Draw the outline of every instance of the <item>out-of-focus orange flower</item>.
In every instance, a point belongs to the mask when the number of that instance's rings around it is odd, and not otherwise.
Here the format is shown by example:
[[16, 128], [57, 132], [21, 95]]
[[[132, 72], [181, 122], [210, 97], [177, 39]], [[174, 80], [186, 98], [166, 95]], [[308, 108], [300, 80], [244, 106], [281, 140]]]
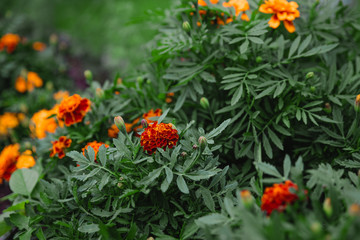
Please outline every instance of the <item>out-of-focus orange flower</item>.
[[145, 112], [142, 117], [144, 118], [142, 119], [146, 119], [148, 123], [153, 123], [156, 121], [154, 121], [149, 118], [155, 117], [157, 117], [161, 116], [162, 112], [162, 110], [160, 109], [156, 109], [155, 111], [153, 109], [149, 110], [146, 114]]
[[58, 125], [55, 118], [50, 116], [56, 114], [56, 109], [52, 108], [54, 109], [49, 110], [43, 109], [34, 114], [30, 121], [30, 126], [29, 126], [32, 133], [33, 137], [36, 137], [40, 139], [46, 137], [48, 131], [50, 134], [55, 132]]
[[[198, 5], [201, 6], [207, 6], [207, 3], [203, 0], [198, 0]], [[210, 3], [215, 4], [216, 4], [220, 1], [218, 0], [210, 0]]]
[[97, 154], [101, 145], [103, 145], [107, 148], [110, 146], [102, 142], [93, 141], [88, 143], [87, 143], [85, 147], [83, 148], [82, 149], [84, 157], [85, 155], [85, 150], [89, 149], [87, 148], [89, 147], [93, 148], [93, 149], [95, 153], [95, 162], [96, 160]]
[[7, 112], [0, 116], [0, 135], [6, 135], [9, 133], [9, 129], [12, 129], [18, 126], [20, 121], [19, 120], [16, 114], [17, 113], [13, 113]]
[[63, 99], [57, 109], [57, 117], [60, 121], [64, 121], [66, 126], [69, 126], [82, 121], [87, 112], [90, 110], [90, 105], [91, 103], [89, 99], [85, 98], [81, 98], [78, 94], [75, 94], [71, 96]]
[[55, 99], [58, 102], [60, 102], [65, 98], [69, 97], [69, 92], [67, 91], [63, 91], [61, 90], [53, 94], [54, 101]]
[[356, 97], [354, 105], [355, 111], [359, 112], [360, 110], [360, 95], [359, 93]]
[[171, 103], [172, 101], [172, 99], [174, 96], [175, 95], [174, 92], [171, 92], [166, 94], [166, 100], [165, 98], [166, 103]]
[[50, 153], [50, 157], [52, 157], [58, 154], [58, 158], [61, 159], [66, 156], [65, 155], [64, 149], [69, 148], [72, 142], [72, 140], [71, 139], [66, 137], [67, 136], [61, 136], [58, 140], [54, 141], [52, 141], [52, 145], [53, 145]]
[[165, 151], [167, 147], [171, 149], [176, 145], [179, 138], [178, 131], [174, 128], [172, 124], [167, 124], [163, 123], [157, 124], [157, 121], [150, 125], [149, 125], [141, 135], [140, 143], [144, 150], [148, 152], [148, 154], [152, 154], [157, 151], [155, 150], [158, 148], [163, 148]]
[[23, 76], [19, 76], [16, 80], [15, 85], [15, 89], [19, 92], [23, 93], [27, 91], [31, 92], [32, 91], [33, 91], [35, 87], [39, 88], [40, 87], [43, 85], [43, 81], [39, 76], [37, 73], [28, 71], [30, 72], [27, 73], [27, 78], [26, 80]]
[[[249, 5], [247, 1], [248, 0], [231, 0], [228, 2], [224, 2], [223, 5], [225, 7], [234, 7], [235, 11], [235, 15], [237, 16], [242, 12], [244, 12], [250, 9]], [[246, 13], [244, 13], [241, 15], [241, 19], [247, 21], [249, 21], [249, 18]]]
[[292, 189], [296, 191], [298, 190], [298, 186], [289, 180], [288, 180], [284, 182], [286, 183], [275, 184], [271, 187], [266, 188], [261, 200], [262, 204], [261, 203], [261, 208], [262, 210], [267, 212], [267, 215], [271, 215], [272, 211], [276, 210], [280, 212], [284, 211], [287, 205], [291, 204], [298, 199], [298, 198], [297, 194], [291, 192], [290, 189]]
[[5, 147], [2, 151], [0, 155], [0, 185], [3, 181], [4, 178], [7, 181], [9, 181], [11, 175], [16, 169], [16, 162], [21, 153], [19, 153], [20, 145], [18, 144], [12, 144], [14, 145], [9, 145]]
[[32, 152], [31, 150], [27, 150], [21, 154], [18, 159], [16, 163], [16, 169], [27, 168], [33, 167], [35, 164], [36, 163], [34, 157], [32, 156]]
[[[108, 136], [111, 138], [117, 138], [119, 131], [119, 130], [115, 124], [113, 124], [108, 130]], [[127, 128], [126, 130], [128, 130]]]
[[231, 17], [227, 18], [225, 22], [224, 21], [224, 20], [219, 17], [217, 17], [216, 22], [218, 25], [223, 25], [227, 24], [234, 21], [233, 20]]
[[263, 13], [269, 14], [273, 14], [271, 18], [268, 23], [270, 27], [275, 29], [279, 26], [281, 21], [284, 21], [284, 25], [288, 32], [292, 33], [296, 30], [294, 25], [292, 21], [299, 17], [300, 17], [300, 12], [296, 9], [300, 6], [295, 2], [289, 2], [286, 0], [265, 0], [265, 3], [260, 6], [259, 11]]
[[37, 42], [34, 42], [32, 46], [34, 50], [39, 51], [44, 51], [46, 48], [46, 44], [41, 42], [35, 41]]
[[6, 49], [8, 53], [12, 53], [16, 48], [21, 39], [20, 39], [19, 35], [10, 33], [3, 35], [2, 38], [0, 40], [0, 51], [3, 51], [6, 47]]

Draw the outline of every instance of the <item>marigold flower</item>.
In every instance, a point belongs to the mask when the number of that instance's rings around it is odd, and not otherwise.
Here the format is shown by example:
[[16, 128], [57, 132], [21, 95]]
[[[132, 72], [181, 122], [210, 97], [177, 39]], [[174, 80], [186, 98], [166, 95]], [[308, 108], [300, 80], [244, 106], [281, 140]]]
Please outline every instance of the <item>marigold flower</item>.
[[19, 153], [20, 145], [18, 144], [12, 144], [14, 145], [9, 145], [5, 147], [2, 151], [0, 155], [0, 185], [3, 181], [4, 178], [7, 181], [9, 181], [11, 175], [16, 169], [16, 162], [21, 153]]
[[[201, 6], [207, 6], [207, 3], [203, 0], [198, 0], [198, 5]], [[216, 4], [220, 1], [218, 0], [210, 0], [210, 3], [215, 4]]]
[[95, 153], [95, 162], [96, 160], [97, 154], [101, 145], [103, 145], [107, 148], [110, 146], [102, 142], [93, 141], [88, 143], [87, 143], [85, 147], [83, 148], [82, 149], [84, 157], [85, 155], [85, 150], [89, 149], [87, 148], [89, 147], [93, 148], [93, 149]]
[[[231, 0], [228, 2], [224, 2], [223, 5], [225, 7], [234, 7], [235, 11], [235, 16], [238, 16], [241, 12], [245, 12], [245, 11], [250, 9], [249, 5], [247, 1], [248, 0]], [[247, 21], [249, 21], [249, 18], [246, 13], [244, 13], [241, 15], [241, 19]], [[231, 21], [229, 20], [230, 23], [232, 20], [231, 18]], [[228, 23], [228, 20], [227, 21]]]
[[71, 96], [63, 99], [57, 109], [57, 118], [62, 121], [64, 121], [66, 126], [69, 126], [82, 121], [87, 112], [90, 110], [90, 100], [86, 98], [82, 98], [77, 94], [75, 94]]
[[300, 12], [296, 9], [300, 6], [295, 2], [289, 2], [286, 0], [265, 0], [265, 3], [260, 6], [259, 11], [263, 13], [269, 14], [273, 14], [271, 18], [268, 23], [270, 27], [275, 29], [279, 26], [281, 21], [284, 21], [284, 25], [288, 32], [292, 33], [296, 31], [293, 21], [296, 18], [300, 17]]
[[269, 215], [275, 210], [281, 212], [285, 209], [288, 204], [291, 204], [298, 199], [298, 196], [290, 191], [290, 189], [298, 190], [298, 186], [289, 180], [288, 180], [284, 182], [286, 183], [275, 184], [271, 187], [267, 187], [262, 197], [261, 202], [262, 202], [261, 207], [262, 210], [267, 212], [267, 215]]
[[[15, 113], [14, 113], [7, 112], [0, 116], [0, 135], [6, 135], [9, 133], [9, 129], [12, 129], [18, 126], [20, 121], [20, 120]], [[19, 117], [21, 117], [20, 114]]]
[[54, 141], [52, 141], [52, 145], [53, 145], [50, 153], [50, 157], [52, 157], [58, 154], [58, 158], [61, 159], [66, 156], [65, 155], [64, 149], [69, 148], [72, 142], [72, 140], [71, 139], [66, 137], [67, 136], [61, 136], [58, 140]]
[[61, 90], [53, 94], [54, 101], [55, 99], [58, 102], [60, 102], [65, 98], [69, 97], [69, 92], [67, 91], [61, 91]]
[[359, 112], [360, 110], [360, 94], [356, 96], [355, 103], [354, 105], [355, 111]]
[[41, 42], [38, 41], [34, 42], [32, 46], [34, 50], [39, 51], [44, 51], [46, 48], [46, 44], [45, 44]]
[[18, 159], [16, 165], [16, 169], [27, 168], [29, 168], [35, 165], [36, 162], [35, 161], [34, 157], [32, 156], [32, 152], [31, 150], [27, 150], [21, 154]]
[[149, 154], [153, 154], [156, 150], [158, 148], [162, 148], [166, 151], [166, 147], [172, 148], [176, 145], [179, 138], [178, 132], [175, 128], [174, 129], [172, 124], [168, 124], [162, 123], [158, 124], [157, 121], [150, 125], [149, 125], [141, 135], [140, 143], [143, 147], [145, 152], [146, 150]]
[[0, 51], [3, 51], [6, 47], [6, 49], [8, 53], [12, 53], [16, 48], [19, 42], [20, 42], [20, 38], [19, 35], [10, 33], [3, 35], [2, 38], [0, 40]]
[[165, 98], [166, 103], [170, 103], [174, 100], [171, 98], [173, 98], [175, 94], [173, 93], [175, 92], [171, 92], [166, 94], [166, 100]]
[[55, 114], [56, 114], [56, 108], [54, 108], [50, 110], [43, 109], [34, 114], [30, 121], [30, 126], [29, 126], [33, 136], [38, 138], [41, 139], [46, 137], [48, 131], [50, 133], [55, 133], [57, 126], [58, 128], [58, 123], [57, 123], [55, 118], [53, 117], [49, 117]]
[[23, 76], [19, 76], [16, 80], [15, 85], [15, 89], [19, 92], [23, 93], [27, 91], [31, 92], [32, 91], [33, 91], [35, 87], [40, 87], [43, 85], [43, 81], [39, 76], [37, 73], [28, 71], [30, 72], [27, 73], [27, 78], [26, 80]]

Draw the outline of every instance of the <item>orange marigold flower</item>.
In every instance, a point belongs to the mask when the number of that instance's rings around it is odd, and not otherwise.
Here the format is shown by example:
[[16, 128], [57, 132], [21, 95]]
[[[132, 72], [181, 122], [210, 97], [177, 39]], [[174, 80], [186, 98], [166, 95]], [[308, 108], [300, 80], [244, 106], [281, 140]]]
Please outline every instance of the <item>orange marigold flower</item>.
[[20, 121], [19, 120], [16, 114], [17, 113], [13, 113], [7, 112], [0, 116], [0, 135], [6, 135], [9, 133], [9, 129], [12, 129], [18, 126]]
[[172, 148], [176, 145], [179, 138], [178, 132], [173, 126], [171, 123], [167, 124], [163, 123], [158, 124], [157, 121], [150, 125], [149, 125], [141, 135], [140, 143], [143, 147], [145, 152], [146, 150], [149, 154], [153, 154], [156, 150], [158, 148], [163, 148], [165, 151], [167, 147], [171, 149]]
[[61, 90], [53, 94], [54, 101], [55, 99], [58, 102], [60, 102], [65, 98], [69, 97], [69, 92], [67, 91], [61, 91]]
[[174, 92], [169, 92], [171, 93], [167, 93], [166, 96], [166, 101], [165, 99], [166, 103], [171, 103], [172, 101], [172, 99], [174, 96], [175, 95]]
[[285, 209], [287, 205], [292, 203], [298, 199], [298, 196], [294, 193], [293, 193], [289, 190], [292, 189], [298, 191], [298, 186], [289, 180], [288, 180], [284, 182], [286, 183], [275, 184], [271, 187], [267, 187], [262, 197], [261, 202], [262, 202], [261, 207], [262, 210], [267, 212], [267, 215], [270, 215], [274, 209], [280, 212], [281, 212]]
[[45, 44], [41, 42], [38, 41], [34, 42], [32, 46], [34, 50], [39, 51], [44, 51], [46, 48], [46, 44]]
[[6, 47], [6, 49], [8, 53], [12, 53], [16, 48], [19, 42], [20, 42], [20, 38], [19, 35], [10, 33], [3, 35], [2, 38], [0, 40], [0, 51], [4, 50]]
[[33, 136], [39, 138], [39, 139], [47, 137], [46, 136], [48, 131], [50, 133], [55, 133], [56, 129], [58, 125], [55, 118], [50, 116], [56, 114], [56, 110], [54, 109], [49, 110], [43, 109], [34, 114], [30, 121], [30, 126], [29, 126]]
[[75, 94], [71, 96], [63, 99], [60, 104], [57, 110], [57, 118], [62, 121], [64, 121], [66, 126], [69, 126], [82, 121], [87, 112], [90, 110], [90, 100], [86, 98], [82, 98], [77, 94]]
[[72, 140], [71, 139], [66, 137], [67, 136], [61, 136], [58, 140], [54, 141], [52, 141], [52, 145], [53, 145], [50, 153], [50, 157], [52, 157], [58, 154], [58, 158], [61, 159], [66, 156], [65, 155], [64, 149], [69, 148], [72, 142]]
[[33, 91], [35, 87], [40, 87], [43, 85], [43, 81], [39, 76], [37, 73], [28, 71], [30, 72], [27, 73], [27, 78], [26, 80], [23, 76], [19, 76], [16, 80], [15, 85], [15, 89], [19, 92], [23, 93], [27, 91], [31, 92], [32, 91]]
[[101, 145], [105, 145], [106, 149], [107, 148], [110, 146], [102, 142], [93, 141], [91, 142], [87, 143], [85, 147], [83, 148], [82, 149], [84, 157], [85, 155], [85, 150], [89, 149], [87, 148], [89, 147], [93, 148], [93, 149], [95, 153], [95, 162], [96, 160], [97, 154]]
[[19, 153], [20, 145], [18, 144], [12, 144], [14, 145], [9, 145], [5, 147], [2, 151], [0, 155], [0, 185], [3, 181], [4, 178], [7, 181], [9, 181], [11, 175], [16, 169], [16, 162], [21, 153]]
[[359, 112], [360, 110], [360, 95], [359, 93], [356, 97], [354, 106], [355, 110], [355, 111]]
[[284, 25], [288, 32], [292, 33], [296, 30], [294, 25], [292, 21], [299, 17], [300, 17], [300, 12], [296, 9], [300, 6], [295, 2], [289, 2], [286, 0], [265, 0], [265, 3], [260, 6], [259, 11], [263, 13], [269, 14], [273, 14], [271, 18], [268, 23], [270, 27], [275, 29], [279, 26], [281, 21], [284, 21]]
[[[201, 6], [207, 6], [207, 3], [203, 0], [198, 0], [198, 5]], [[220, 1], [218, 0], [210, 0], [210, 3], [215, 4], [216, 4]]]
[[18, 159], [16, 165], [16, 169], [27, 168], [33, 167], [35, 164], [36, 163], [34, 157], [32, 156], [32, 152], [31, 150], [27, 150], [21, 154]]
[[[234, 7], [235, 11], [235, 15], [238, 16], [241, 12], [245, 12], [245, 11], [250, 9], [249, 5], [247, 1], [248, 0], [231, 0], [228, 2], [224, 2], [223, 5], [225, 7]], [[249, 18], [246, 13], [244, 13], [241, 15], [241, 19], [244, 20], [249, 21]]]

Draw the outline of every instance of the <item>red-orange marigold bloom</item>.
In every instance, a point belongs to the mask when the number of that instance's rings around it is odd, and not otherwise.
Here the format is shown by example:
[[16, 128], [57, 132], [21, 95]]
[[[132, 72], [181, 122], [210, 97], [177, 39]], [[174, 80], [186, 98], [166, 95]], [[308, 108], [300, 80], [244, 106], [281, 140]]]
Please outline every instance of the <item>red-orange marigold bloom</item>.
[[97, 154], [101, 145], [105, 145], [106, 149], [107, 148], [110, 146], [102, 142], [93, 141], [88, 143], [87, 143], [85, 147], [83, 148], [82, 149], [84, 157], [85, 155], [85, 150], [89, 149], [88, 148], [88, 147], [92, 147], [95, 153], [95, 159], [96, 161]]
[[274, 209], [280, 212], [281, 212], [285, 209], [287, 205], [292, 203], [298, 199], [298, 196], [290, 191], [291, 188], [296, 191], [298, 190], [298, 186], [289, 180], [288, 180], [284, 182], [286, 183], [275, 184], [271, 187], [267, 187], [262, 197], [261, 202], [262, 202], [261, 207], [262, 210], [267, 212], [267, 215], [270, 215]]
[[50, 133], [55, 133], [57, 126], [58, 128], [58, 123], [57, 123], [55, 118], [51, 117], [52, 115], [56, 114], [56, 110], [54, 109], [49, 110], [43, 109], [33, 115], [33, 117], [31, 118], [29, 127], [32, 133], [33, 137], [36, 137], [40, 139], [46, 137], [48, 131]]
[[149, 152], [147, 153], [152, 154], [157, 151], [155, 150], [158, 148], [162, 148], [166, 151], [166, 147], [172, 148], [176, 145], [179, 138], [178, 132], [173, 126], [171, 123], [167, 124], [163, 123], [158, 124], [157, 121], [150, 125], [149, 125], [141, 135], [140, 143], [142, 147], [143, 145], [144, 151], [145, 151]]
[[[224, 2], [223, 5], [225, 7], [234, 7], [235, 11], [235, 15], [238, 16], [241, 12], [245, 12], [245, 11], [250, 9], [249, 5], [247, 1], [248, 0], [231, 0], [228, 2]], [[241, 19], [244, 20], [249, 21], [249, 18], [246, 13], [244, 13], [241, 15]]]
[[6, 47], [6, 49], [8, 53], [12, 53], [16, 48], [19, 42], [20, 42], [20, 38], [19, 35], [10, 33], [3, 35], [2, 38], [0, 40], [0, 51], [4, 50]]
[[87, 112], [90, 110], [90, 105], [91, 103], [89, 99], [85, 98], [81, 98], [78, 94], [75, 94], [62, 100], [57, 110], [57, 118], [62, 121], [64, 121], [66, 126], [69, 126], [82, 121]]
[[72, 142], [72, 140], [71, 139], [66, 137], [67, 136], [61, 136], [58, 140], [54, 141], [52, 141], [52, 145], [53, 145], [50, 153], [50, 157], [52, 157], [58, 154], [58, 158], [61, 159], [66, 156], [65, 155], [64, 149], [69, 148]]
[[[207, 6], [207, 3], [203, 0], [198, 0], [198, 5], [201, 6]], [[210, 0], [210, 3], [215, 4], [216, 4], [220, 1], [218, 0]]]
[[286, 0], [265, 0], [265, 3], [260, 6], [259, 11], [263, 13], [270, 14], [274, 14], [268, 22], [270, 27], [275, 29], [279, 26], [281, 21], [284, 21], [284, 25], [288, 32], [292, 33], [296, 31], [293, 21], [296, 18], [300, 17], [300, 12], [296, 9], [300, 6], [295, 2], [289, 2]]
[[44, 51], [46, 48], [46, 44], [45, 44], [41, 42], [35, 41], [37, 42], [34, 42], [32, 46], [34, 50], [39, 51]]

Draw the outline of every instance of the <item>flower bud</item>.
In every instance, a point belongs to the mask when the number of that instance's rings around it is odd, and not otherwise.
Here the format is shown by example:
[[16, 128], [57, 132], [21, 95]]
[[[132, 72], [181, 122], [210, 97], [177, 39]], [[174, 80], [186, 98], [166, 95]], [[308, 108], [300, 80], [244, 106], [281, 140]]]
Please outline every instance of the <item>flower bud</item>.
[[142, 119], [141, 122], [141, 124], [144, 129], [148, 127], [149, 125], [146, 119]]
[[202, 151], [206, 148], [207, 144], [207, 140], [204, 136], [200, 136], [198, 140], [200, 148]]
[[144, 80], [140, 75], [139, 78], [138, 76], [136, 80], [139, 85], [141, 85], [144, 81]]
[[331, 217], [333, 210], [331, 204], [331, 200], [330, 198], [326, 198], [323, 204], [323, 209], [325, 213], [328, 216], [326, 217]]
[[326, 102], [328, 103], [325, 103], [324, 110], [326, 113], [331, 113], [332, 112], [332, 108], [330, 104], [331, 103]]
[[104, 96], [104, 92], [103, 89], [99, 88], [96, 88], [96, 95], [98, 98], [102, 98]]
[[122, 117], [121, 116], [117, 116], [114, 118], [114, 122], [117, 127], [122, 133], [126, 134], [126, 128], [125, 123]]
[[58, 40], [58, 36], [55, 34], [51, 34], [50, 37], [49, 42], [50, 40], [50, 44], [55, 45], [57, 44]]
[[209, 107], [209, 102], [207, 98], [203, 97], [200, 99], [200, 104], [204, 109], [208, 109]]
[[263, 59], [262, 58], [261, 56], [257, 56], [256, 59], [256, 63], [261, 63]]
[[348, 211], [350, 216], [356, 216], [360, 217], [360, 205], [355, 203], [350, 206]]
[[147, 238], [147, 240], [156, 240], [152, 237], [148, 237], [150, 238]]
[[308, 72], [306, 75], [306, 79], [309, 79], [314, 77], [314, 72]]
[[354, 106], [356, 112], [360, 112], [360, 94], [356, 96], [356, 98]]
[[241, 199], [244, 206], [249, 209], [253, 206], [254, 201], [253, 197], [250, 192], [249, 190], [242, 190], [240, 193]]
[[183, 29], [187, 32], [189, 32], [191, 29], [191, 27], [188, 21], [184, 21], [182, 25]]
[[46, 90], [51, 91], [53, 91], [54, 87], [54, 84], [53, 83], [49, 81], [50, 82], [47, 82], [45, 86]]
[[310, 227], [311, 231], [316, 234], [320, 233], [322, 231], [322, 227], [321, 223], [320, 223], [317, 221], [316, 221], [312, 223]]
[[84, 75], [86, 79], [87, 80], [91, 81], [93, 78], [92, 72], [89, 70], [85, 70], [84, 73]]
[[118, 188], [122, 188], [123, 187], [123, 183], [119, 182], [117, 185]]
[[195, 143], [192, 147], [195, 151], [198, 147]]
[[187, 155], [187, 153], [186, 152], [182, 152], [181, 155], [184, 159]]
[[316, 91], [316, 87], [315, 86], [311, 86], [310, 89], [310, 91], [314, 93]]

